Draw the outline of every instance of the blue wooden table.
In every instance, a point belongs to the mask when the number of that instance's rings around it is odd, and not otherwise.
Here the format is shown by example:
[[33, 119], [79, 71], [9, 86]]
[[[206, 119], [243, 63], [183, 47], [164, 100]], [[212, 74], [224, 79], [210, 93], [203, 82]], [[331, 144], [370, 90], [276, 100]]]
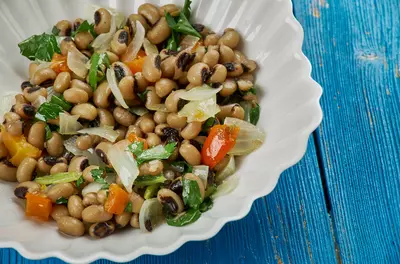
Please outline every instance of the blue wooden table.
[[[207, 241], [188, 243], [174, 253], [163, 257], [143, 256], [131, 263], [347, 263], [400, 263], [400, 69], [400, 0], [294, 0], [294, 11], [305, 31], [304, 53], [312, 60], [313, 76], [325, 89], [321, 102], [324, 113], [324, 119], [321, 125], [310, 138], [307, 153], [300, 163], [283, 173], [278, 185], [270, 195], [257, 201], [246, 218], [226, 225], [217, 236]], [[13, 250], [3, 249], [0, 253], [0, 263], [39, 263], [24, 259]], [[43, 263], [62, 263], [55, 259], [47, 259]]]

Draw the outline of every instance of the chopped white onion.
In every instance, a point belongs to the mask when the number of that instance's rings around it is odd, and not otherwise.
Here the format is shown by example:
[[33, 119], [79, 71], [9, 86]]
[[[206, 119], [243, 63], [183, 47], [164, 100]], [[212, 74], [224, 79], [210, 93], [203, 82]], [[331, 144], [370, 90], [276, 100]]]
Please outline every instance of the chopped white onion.
[[92, 46], [96, 52], [100, 52], [107, 51], [109, 48], [113, 37], [116, 31], [117, 26], [116, 25], [116, 19], [113, 15], [111, 21], [110, 31], [106, 33], [103, 33], [96, 37], [94, 41], [92, 42]]
[[112, 69], [112, 68], [107, 70], [106, 75], [109, 86], [115, 98], [121, 105], [123, 107], [126, 109], [130, 108], [129, 107], [126, 103], [118, 86], [116, 78], [115, 73]]
[[59, 118], [59, 124], [60, 130], [59, 128], [59, 133], [63, 135], [73, 135], [77, 134], [77, 131], [83, 127], [78, 121], [78, 120], [80, 116], [78, 115], [71, 115], [64, 113], [60, 113]]
[[216, 173], [215, 180], [217, 183], [221, 183], [222, 182], [228, 177], [234, 174], [236, 170], [235, 161], [235, 159], [233, 155], [230, 155], [228, 163], [222, 170]]
[[187, 121], [190, 122], [198, 121], [201, 122], [206, 120], [211, 117], [215, 117], [215, 116], [220, 110], [219, 106], [217, 104], [216, 95], [214, 94], [211, 98], [204, 100], [196, 101], [192, 101], [186, 104], [177, 114], [181, 117], [187, 117]]
[[237, 155], [245, 155], [250, 153], [257, 149], [262, 145], [265, 140], [266, 134], [259, 128], [255, 126], [248, 122], [234, 118], [228, 117], [224, 119], [224, 124], [230, 126], [236, 126], [240, 129], [237, 137], [235, 146], [231, 150], [228, 154]]
[[86, 8], [84, 17], [85, 17], [86, 20], [93, 22], [94, 18], [94, 14], [98, 9], [103, 8], [104, 8], [110, 12], [111, 16], [115, 17], [116, 28], [120, 28], [123, 24], [125, 20], [125, 18], [124, 14], [120, 12], [116, 9], [108, 7], [101, 6], [99, 5], [89, 4]]
[[73, 47], [68, 51], [67, 60], [67, 65], [69, 69], [77, 75], [82, 78], [86, 78], [88, 71], [86, 64], [89, 60], [85, 55], [80, 52], [77, 48]]
[[192, 173], [197, 176], [203, 181], [205, 187], [206, 185], [207, 187], [207, 182], [209, 170], [209, 167], [205, 165], [199, 165], [197, 166], [193, 166]]
[[[139, 221], [140, 229], [144, 232], [151, 232], [158, 225], [164, 220], [163, 207], [161, 203], [159, 202], [157, 198], [153, 198], [151, 199], [145, 200], [140, 210], [139, 217]], [[148, 225], [149, 220], [151, 224], [150, 229], [149, 231], [146, 227]]]
[[136, 31], [135, 35], [133, 39], [129, 45], [125, 54], [122, 55], [121, 60], [121, 61], [125, 62], [132, 61], [136, 58], [137, 54], [142, 46], [145, 38], [145, 29], [141, 23], [137, 20], [136, 21]]
[[46, 98], [43, 96], [38, 96], [38, 97], [32, 104], [37, 110], [43, 103], [47, 102]]
[[126, 190], [130, 193], [132, 192], [132, 187], [135, 180], [139, 174], [139, 171], [136, 160], [133, 157], [132, 153], [125, 151], [127, 144], [123, 144], [123, 141], [120, 141], [109, 148], [108, 153], [107, 151], [107, 156], [114, 169], [118, 175], [121, 182], [124, 186]]
[[208, 99], [215, 95], [220, 91], [221, 91], [223, 87], [221, 85], [220, 88], [215, 89], [205, 84], [204, 85], [190, 89], [189, 91], [184, 91], [180, 93], [179, 98], [186, 100], [192, 101], [196, 101]]
[[39, 85], [33, 81], [36, 79], [34, 77], [37, 72], [42, 69], [49, 68], [51, 66], [52, 62], [41, 61], [37, 61], [38, 66], [35, 71], [32, 75], [31, 80], [30, 79], [31, 84], [35, 85]]
[[136, 107], [131, 107], [130, 106], [129, 111], [132, 113], [139, 116], [142, 116], [148, 113], [149, 112], [147, 108], [146, 107], [134, 106]]
[[148, 109], [152, 111], [155, 111], [167, 113], [170, 111], [166, 108], [165, 104], [155, 104], [153, 105], [148, 105], [147, 108]]
[[159, 53], [157, 46], [153, 44], [146, 38], [145, 37], [143, 44], [143, 45], [146, 55], [151, 55], [153, 54], [158, 55]]
[[199, 38], [195, 36], [190, 35], [186, 35], [182, 40], [180, 43], [180, 50], [191, 49], [193, 48], [200, 39], [201, 38]]
[[217, 191], [210, 197], [213, 199], [214, 199], [218, 197], [224, 196], [230, 193], [238, 186], [239, 182], [239, 176], [238, 178], [236, 174], [228, 178], [221, 184], [217, 187]]
[[94, 127], [90, 128], [87, 128], [79, 130], [78, 133], [85, 134], [96, 135], [106, 139], [111, 142], [115, 142], [119, 135], [119, 134], [117, 131], [113, 130], [113, 127]]
[[11, 108], [15, 103], [16, 102], [15, 97], [18, 93], [14, 92], [7, 94], [1, 96], [0, 101], [0, 122], [2, 123], [4, 120], [4, 114], [10, 111]]
[[77, 148], [76, 143], [77, 136], [74, 136], [66, 140], [64, 140], [64, 146], [66, 149], [66, 150], [70, 152], [76, 156], [85, 156], [88, 158], [90, 166], [91, 165], [95, 165], [99, 166], [103, 164], [104, 165], [99, 156], [94, 153], [93, 149], [91, 149], [83, 151]]
[[47, 88], [47, 102], [50, 102], [51, 98], [51, 97], [56, 96], [60, 95], [58, 94], [60, 93], [56, 93], [54, 90], [53, 86], [51, 86]]
[[82, 189], [82, 196], [84, 196], [89, 193], [97, 193], [102, 188], [104, 184], [102, 184], [97, 182], [93, 182], [89, 184]]

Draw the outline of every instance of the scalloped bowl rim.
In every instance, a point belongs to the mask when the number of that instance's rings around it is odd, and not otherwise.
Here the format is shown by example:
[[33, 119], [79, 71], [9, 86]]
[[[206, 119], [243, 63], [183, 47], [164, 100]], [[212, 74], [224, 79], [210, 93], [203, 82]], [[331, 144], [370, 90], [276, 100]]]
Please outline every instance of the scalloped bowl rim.
[[293, 3], [289, 0], [282, 0], [290, 2], [288, 13], [285, 19], [289, 19], [296, 34], [296, 43], [300, 43], [293, 50], [293, 54], [298, 55], [300, 59], [307, 63], [307, 75], [303, 76], [318, 94], [315, 98], [314, 104], [318, 106], [318, 111], [313, 113], [315, 118], [310, 122], [306, 128], [299, 133], [297, 140], [301, 146], [301, 151], [294, 152], [293, 156], [288, 157], [288, 162], [279, 165], [271, 175], [273, 182], [269, 185], [255, 193], [246, 196], [245, 206], [233, 216], [229, 217], [220, 218], [214, 221], [213, 227], [206, 232], [195, 234], [183, 234], [175, 241], [167, 247], [162, 248], [158, 248], [147, 246], [143, 246], [131, 252], [124, 255], [118, 255], [108, 251], [90, 253], [83, 257], [75, 258], [61, 251], [52, 251], [36, 253], [28, 250], [22, 243], [13, 241], [7, 242], [0, 242], [0, 247], [8, 247], [16, 249], [21, 255], [29, 259], [42, 259], [52, 257], [56, 257], [67, 262], [91, 262], [100, 259], [107, 259], [113, 261], [123, 262], [132, 260], [146, 254], [159, 255], [163, 255], [168, 254], [176, 250], [185, 243], [191, 241], [197, 241], [209, 239], [217, 234], [226, 223], [240, 219], [246, 216], [249, 212], [252, 206], [253, 202], [257, 199], [267, 195], [274, 189], [282, 172], [297, 163], [305, 155], [308, 140], [313, 131], [318, 127], [322, 120], [322, 110], [319, 101], [322, 94], [322, 87], [311, 78], [311, 65], [309, 61], [302, 51], [302, 45], [304, 38], [304, 32], [302, 27], [298, 21], [294, 16], [293, 11]]

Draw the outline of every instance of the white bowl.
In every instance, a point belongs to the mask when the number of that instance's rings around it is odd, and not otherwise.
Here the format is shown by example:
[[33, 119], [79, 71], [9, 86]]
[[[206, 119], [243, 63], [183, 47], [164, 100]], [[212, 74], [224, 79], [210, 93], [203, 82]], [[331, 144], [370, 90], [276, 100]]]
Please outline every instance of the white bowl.
[[[127, 230], [100, 240], [92, 240], [88, 237], [74, 238], [65, 237], [58, 232], [54, 223], [39, 223], [25, 219], [23, 211], [13, 200], [13, 184], [0, 183], [0, 203], [2, 215], [0, 219], [0, 247], [13, 247], [27, 258], [34, 259], [57, 257], [68, 262], [89, 262], [102, 258], [118, 261], [128, 261], [144, 254], [162, 255], [174, 251], [187, 241], [208, 239], [215, 235], [227, 222], [243, 218], [249, 211], [254, 200], [270, 193], [274, 188], [282, 171], [298, 162], [305, 153], [308, 139], [313, 130], [320, 124], [322, 113], [319, 102], [322, 91], [321, 87], [310, 78], [311, 67], [309, 62], [302, 52], [303, 30], [292, 14], [292, 5], [290, 0], [193, 0], [194, 21], [205, 24], [215, 31], [220, 33], [227, 27], [235, 28], [242, 34], [245, 54], [257, 61], [260, 67], [257, 76], [257, 84], [262, 98], [260, 103], [262, 111], [259, 124], [267, 133], [267, 140], [259, 150], [242, 159], [237, 173], [240, 178], [239, 186], [230, 194], [217, 199], [213, 209], [207, 212], [194, 224], [178, 228], [163, 225], [147, 235], [137, 230]], [[60, 19], [73, 19], [83, 16], [85, 7], [84, 1], [40, 0], [23, 1], [3, 0], [0, 4], [0, 22], [2, 26], [0, 44], [0, 92], [18, 91], [21, 82], [27, 79], [28, 60], [19, 55], [18, 43], [29, 36], [47, 31]], [[127, 14], [136, 13], [139, 5], [148, 1], [138, 0], [111, 0], [107, 1], [89, 1], [123, 10]], [[151, 2], [162, 5], [173, 2], [182, 5], [184, 0], [160, 0]]]

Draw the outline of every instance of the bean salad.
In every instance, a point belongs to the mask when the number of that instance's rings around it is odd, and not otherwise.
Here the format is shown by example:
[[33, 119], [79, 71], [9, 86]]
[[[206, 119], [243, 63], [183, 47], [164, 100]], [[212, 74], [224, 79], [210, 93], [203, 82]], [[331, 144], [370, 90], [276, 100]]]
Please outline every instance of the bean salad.
[[248, 58], [239, 49], [242, 39], [238, 31], [229, 27], [219, 34], [204, 25], [193, 23], [190, 0], [186, 0], [183, 7], [170, 4], [159, 6], [147, 3], [140, 6], [137, 12], [126, 17], [115, 9], [90, 5], [87, 19], [78, 18], [73, 21], [61, 20], [49, 32], [32, 36], [18, 44], [21, 54], [29, 59], [29, 78], [22, 82], [20, 94], [2, 97], [3, 118], [0, 135], [0, 180], [17, 183], [13, 195], [22, 202], [26, 217], [38, 221], [56, 221], [59, 231], [66, 235], [102, 238], [124, 229], [136, 228], [149, 233], [162, 223], [178, 227], [196, 222], [202, 214], [211, 209], [216, 198], [233, 190], [239, 181], [236, 175], [235, 157], [249, 154], [261, 146], [266, 134], [256, 126], [260, 116], [257, 93], [254, 83], [254, 76], [257, 66], [255, 61]]

